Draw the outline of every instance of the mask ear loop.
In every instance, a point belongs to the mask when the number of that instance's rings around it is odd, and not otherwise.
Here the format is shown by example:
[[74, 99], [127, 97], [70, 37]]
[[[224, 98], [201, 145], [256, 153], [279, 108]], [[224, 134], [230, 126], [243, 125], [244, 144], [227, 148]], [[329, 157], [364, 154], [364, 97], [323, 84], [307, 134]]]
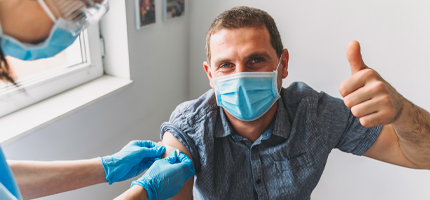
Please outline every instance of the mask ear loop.
[[4, 35], [2, 30], [2, 26], [0, 22], [0, 38], [3, 34]]
[[55, 16], [52, 12], [47, 5], [44, 0], [38, 0], [39, 3], [46, 13], [51, 19], [54, 23], [58, 20], [56, 18]]
[[[276, 74], [276, 87], [278, 84], [278, 75], [279, 77], [278, 73], [279, 65], [281, 64], [282, 58], [282, 53], [281, 56], [280, 56], [278, 64], [276, 70], [274, 71]], [[280, 89], [276, 88], [278, 93], [279, 94], [282, 87], [278, 88]]]
[[279, 66], [281, 62], [282, 57], [282, 53], [279, 59], [279, 61], [277, 67], [275, 71], [278, 72]]

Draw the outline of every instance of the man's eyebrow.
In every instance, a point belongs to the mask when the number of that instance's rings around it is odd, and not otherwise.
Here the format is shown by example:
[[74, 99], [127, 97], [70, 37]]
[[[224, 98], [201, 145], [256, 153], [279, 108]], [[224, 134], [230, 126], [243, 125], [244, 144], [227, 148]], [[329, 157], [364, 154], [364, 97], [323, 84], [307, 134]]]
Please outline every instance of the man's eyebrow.
[[216, 64], [220, 63], [229, 62], [232, 60], [228, 58], [217, 58], [216, 61], [215, 59], [213, 63]]
[[[250, 60], [257, 57], [263, 57], [267, 59], [270, 58], [269, 53], [266, 51], [261, 51], [257, 52], [254, 52], [244, 58], [247, 60]], [[228, 58], [224, 58], [220, 57], [222, 58], [216, 58], [213, 63], [214, 64], [222, 63], [227, 62], [231, 62], [232, 59]]]

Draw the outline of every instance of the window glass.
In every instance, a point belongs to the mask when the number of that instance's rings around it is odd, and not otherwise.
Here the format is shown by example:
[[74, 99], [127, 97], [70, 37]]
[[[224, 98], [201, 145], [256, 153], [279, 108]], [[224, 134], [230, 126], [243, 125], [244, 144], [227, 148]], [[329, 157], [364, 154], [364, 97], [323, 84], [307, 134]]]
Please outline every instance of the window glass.
[[44, 59], [33, 61], [24, 61], [9, 57], [7, 58], [10, 66], [15, 74], [16, 80], [19, 86], [17, 87], [9, 83], [0, 83], [0, 117], [1, 117], [27, 107], [90, 81], [102, 76], [104, 73], [102, 59], [102, 45], [98, 26], [92, 26], [83, 31], [73, 45], [51, 58]]
[[[84, 57], [86, 56], [83, 54], [84, 50], [82, 41], [80, 36], [73, 44], [66, 49], [55, 56], [50, 58], [37, 60], [33, 61], [26, 61], [20, 60], [9, 56], [5, 56], [9, 65], [12, 69], [17, 82], [23, 82], [39, 77], [43, 76], [48, 75], [59, 70], [64, 70], [64, 68], [69, 68], [85, 62]], [[11, 85], [0, 81], [0, 89], [4, 89], [7, 85]]]

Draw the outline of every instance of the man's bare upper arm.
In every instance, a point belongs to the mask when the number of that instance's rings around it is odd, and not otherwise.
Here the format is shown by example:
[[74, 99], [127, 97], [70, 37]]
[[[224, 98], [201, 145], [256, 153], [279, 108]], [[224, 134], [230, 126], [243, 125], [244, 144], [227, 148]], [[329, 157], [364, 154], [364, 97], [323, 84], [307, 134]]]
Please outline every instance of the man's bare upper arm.
[[[166, 153], [162, 156], [164, 157], [170, 154], [170, 152], [176, 149], [180, 150], [182, 152], [192, 159], [191, 155], [187, 148], [176, 138], [168, 131], [166, 131], [163, 136], [162, 142], [166, 148]], [[170, 199], [193, 199], [192, 192], [194, 180], [194, 178], [190, 178], [180, 190], [177, 195]], [[194, 162], [193, 165], [194, 167]]]
[[[162, 141], [162, 143], [169, 146], [179, 150], [185, 154], [190, 158], [192, 159], [191, 155], [188, 149], [176, 138], [168, 131], [166, 131], [163, 136]], [[168, 155], [173, 149], [167, 148], [166, 147], [166, 152], [164, 152]]]
[[382, 129], [380, 134], [375, 142], [371, 147], [364, 155], [365, 156], [381, 161], [389, 163], [400, 166], [411, 168], [416, 168], [414, 164], [407, 159], [401, 148], [398, 137], [394, 129], [391, 125], [384, 125]]

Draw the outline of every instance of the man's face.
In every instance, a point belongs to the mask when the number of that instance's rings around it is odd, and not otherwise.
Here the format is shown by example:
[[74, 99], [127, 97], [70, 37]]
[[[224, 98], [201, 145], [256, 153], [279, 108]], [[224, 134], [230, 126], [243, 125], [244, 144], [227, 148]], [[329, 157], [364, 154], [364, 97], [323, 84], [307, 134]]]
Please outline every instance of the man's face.
[[[279, 62], [279, 59], [275, 50], [271, 45], [270, 34], [265, 26], [261, 28], [257, 28], [251, 27], [235, 29], [224, 29], [211, 36], [210, 43], [211, 58], [210, 63], [204, 62], [204, 67], [210, 81], [211, 88], [214, 88], [213, 82], [213, 78], [229, 75], [242, 72], [270, 72], [277, 69], [276, 68]], [[284, 68], [278, 70], [279, 76], [278, 84], [280, 87], [280, 81], [288, 75], [287, 66], [288, 68], [288, 51], [284, 50], [279, 68]]]

